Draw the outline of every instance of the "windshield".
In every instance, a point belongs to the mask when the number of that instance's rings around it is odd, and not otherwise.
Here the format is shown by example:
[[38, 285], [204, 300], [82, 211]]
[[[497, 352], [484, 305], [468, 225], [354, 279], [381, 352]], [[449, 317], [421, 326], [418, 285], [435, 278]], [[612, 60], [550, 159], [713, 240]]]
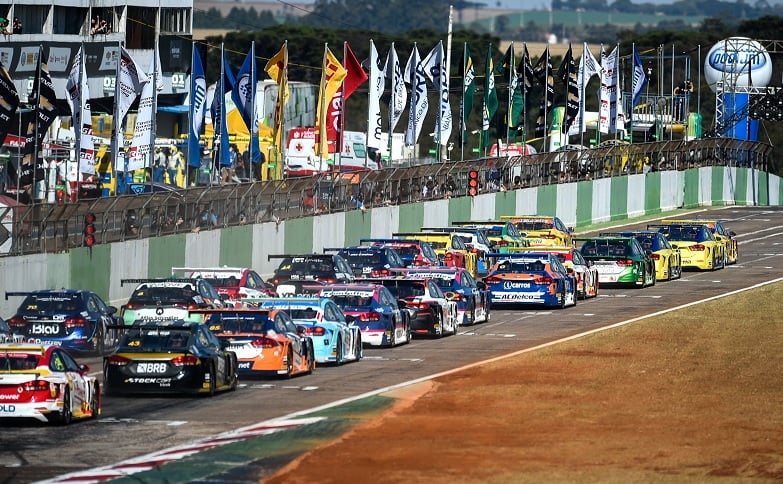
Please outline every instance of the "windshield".
[[210, 330], [216, 333], [265, 333], [275, 328], [274, 321], [269, 319], [268, 314], [235, 315], [212, 314], [206, 322]]
[[329, 297], [339, 306], [342, 307], [362, 308], [367, 307], [371, 307], [373, 303], [373, 299], [371, 295], [367, 296], [355, 295], [333, 295]]
[[189, 329], [155, 329], [153, 330], [130, 330], [122, 338], [118, 351], [121, 352], [181, 352], [187, 350], [192, 344], [193, 335]]
[[546, 267], [544, 261], [509, 261], [507, 260], [500, 263], [497, 268], [497, 272], [510, 273], [517, 273], [540, 272], [544, 271]]
[[136, 305], [180, 304], [189, 304], [194, 302], [194, 298], [198, 295], [191, 284], [181, 287], [154, 287], [150, 287], [144, 286], [135, 290], [129, 300], [129, 304]]
[[0, 355], [0, 371], [8, 371], [31, 370], [36, 369], [39, 363], [39, 359], [36, 355], [23, 353], [5, 353]]
[[626, 240], [613, 240], [609, 241], [588, 241], [584, 243], [581, 249], [582, 254], [586, 257], [604, 256], [605, 257], [623, 257], [631, 255], [631, 248]]
[[275, 271], [276, 276], [296, 276], [303, 277], [307, 276], [314, 277], [328, 277], [334, 275], [335, 271], [333, 262], [329, 259], [318, 259], [314, 258], [302, 259], [298, 258], [292, 259], [289, 258], [284, 260]]
[[57, 294], [33, 294], [26, 297], [19, 309], [19, 313], [47, 313], [70, 312], [78, 311], [81, 307], [81, 295], [77, 294], [68, 294], [61, 293]]
[[398, 281], [393, 284], [384, 284], [389, 290], [395, 298], [407, 298], [423, 296], [425, 295], [425, 286], [423, 282], [407, 281]]

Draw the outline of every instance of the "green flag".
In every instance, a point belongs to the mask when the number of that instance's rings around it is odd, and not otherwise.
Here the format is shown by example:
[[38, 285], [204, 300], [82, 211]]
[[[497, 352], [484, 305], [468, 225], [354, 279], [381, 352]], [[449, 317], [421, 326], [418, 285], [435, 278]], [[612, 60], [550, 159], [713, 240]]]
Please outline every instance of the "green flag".
[[461, 127], [461, 144], [465, 145], [468, 135], [467, 127], [469, 117], [472, 110], [474, 97], [476, 88], [475, 83], [475, 73], [473, 64], [467, 44], [464, 44], [463, 66], [463, 89], [462, 104]]
[[484, 92], [484, 105], [482, 121], [482, 144], [483, 148], [487, 148], [490, 144], [489, 127], [498, 107], [498, 99], [494, 79], [494, 71], [492, 57], [492, 45], [489, 44], [486, 61]]
[[508, 93], [507, 111], [505, 121], [507, 136], [510, 140], [514, 140], [517, 135], [523, 134], [517, 130], [524, 126], [520, 123], [524, 108], [524, 103], [523, 90], [519, 80], [515, 65], [514, 47], [513, 42], [508, 48], [501, 62], [496, 69], [496, 73], [505, 77], [508, 81], [509, 88]]

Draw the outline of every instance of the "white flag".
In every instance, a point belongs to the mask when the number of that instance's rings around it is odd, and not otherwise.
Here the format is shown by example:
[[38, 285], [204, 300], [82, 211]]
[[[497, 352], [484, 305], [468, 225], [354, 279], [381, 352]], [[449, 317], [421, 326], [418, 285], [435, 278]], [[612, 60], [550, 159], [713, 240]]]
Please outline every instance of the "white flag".
[[393, 42], [388, 53], [384, 70], [385, 76], [391, 79], [391, 95], [389, 103], [389, 110], [390, 124], [389, 129], [390, 137], [400, 118], [407, 102], [407, 92], [405, 86], [400, 63]]
[[[146, 82], [147, 77], [136, 62], [124, 48], [122, 48], [120, 58], [119, 75], [116, 81], [117, 99], [118, 104], [117, 111], [118, 119], [114, 120], [115, 124], [116, 140], [117, 146], [123, 146], [122, 126], [126, 115], [135, 99], [141, 94], [142, 86], [142, 82]], [[124, 171], [124, 167], [118, 167], [118, 171]], [[119, 163], [120, 157], [115, 161]]]
[[440, 107], [436, 129], [439, 129], [438, 138], [441, 145], [447, 145], [452, 129], [452, 114], [449, 101], [449, 90], [446, 63], [442, 42], [439, 42], [431, 51], [425, 59], [423, 63], [426, 74], [439, 94], [440, 103]]
[[601, 74], [601, 68], [597, 60], [591, 52], [586, 41], [583, 45], [582, 56], [580, 62], [577, 79], [577, 83], [579, 90], [579, 110], [576, 118], [569, 128], [568, 135], [574, 135], [582, 133], [586, 131], [586, 122], [584, 114], [585, 110], [586, 87], [592, 77]]
[[368, 102], [368, 123], [367, 146], [369, 148], [380, 149], [381, 145], [382, 125], [382, 118], [380, 106], [380, 102], [385, 86], [385, 78], [378, 62], [378, 53], [372, 40], [370, 40], [370, 52], [368, 70], [369, 85]]
[[71, 109], [73, 122], [73, 128], [78, 141], [79, 163], [79, 173], [95, 174], [95, 152], [91, 114], [89, 89], [85, 62], [83, 62], [83, 51], [81, 46], [76, 55], [67, 81], [66, 88], [68, 93], [67, 100]]
[[153, 75], [158, 69], [156, 58], [158, 56], [153, 56], [153, 60], [149, 70], [150, 74], [145, 76], [134, 129], [134, 135], [131, 144], [128, 156], [128, 170], [130, 171], [151, 166], [151, 156], [154, 142], [154, 138], [152, 135], [154, 114], [155, 98], [157, 94], [157, 82], [153, 83]]
[[618, 66], [619, 56], [619, 44], [607, 56], [602, 52], [602, 65], [599, 118], [599, 128], [600, 132], [606, 134], [616, 132], [617, 107], [619, 72]]
[[405, 74], [405, 81], [410, 84], [411, 96], [408, 125], [405, 135], [405, 146], [412, 146], [416, 144], [422, 128], [423, 122], [428, 110], [428, 104], [426, 80], [426, 76], [416, 44], [414, 44], [414, 47], [406, 65]]

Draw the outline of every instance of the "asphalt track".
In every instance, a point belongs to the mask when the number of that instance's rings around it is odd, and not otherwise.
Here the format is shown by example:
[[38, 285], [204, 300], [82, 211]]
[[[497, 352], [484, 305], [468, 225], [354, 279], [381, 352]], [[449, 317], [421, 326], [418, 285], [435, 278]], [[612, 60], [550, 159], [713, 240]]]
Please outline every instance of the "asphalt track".
[[[134, 473], [124, 479], [142, 482], [258, 482], [315, 444], [339, 435], [351, 426], [351, 416], [382, 411], [393, 400], [383, 395], [366, 396], [381, 389], [420, 379], [469, 364], [532, 347], [666, 309], [680, 306], [775, 279], [783, 275], [783, 209], [764, 207], [731, 207], [698, 211], [702, 217], [727, 219], [727, 226], [739, 234], [740, 263], [716, 272], [686, 272], [681, 280], [658, 284], [648, 289], [602, 289], [599, 297], [562, 310], [494, 309], [490, 322], [460, 329], [458, 335], [441, 339], [415, 339], [411, 344], [391, 349], [367, 349], [363, 361], [338, 367], [319, 367], [314, 375], [285, 380], [243, 380], [238, 391], [211, 398], [167, 397], [105, 397], [101, 418], [64, 427], [50, 426], [27, 422], [2, 422], [0, 434], [0, 482], [88, 482]], [[359, 394], [368, 397], [335, 407], [334, 402], [348, 401]], [[98, 358], [84, 361], [98, 371], [102, 366]], [[457, 414], [469, 409], [452, 409]], [[630, 227], [646, 225], [632, 222]], [[187, 457], [200, 452], [197, 458]]]

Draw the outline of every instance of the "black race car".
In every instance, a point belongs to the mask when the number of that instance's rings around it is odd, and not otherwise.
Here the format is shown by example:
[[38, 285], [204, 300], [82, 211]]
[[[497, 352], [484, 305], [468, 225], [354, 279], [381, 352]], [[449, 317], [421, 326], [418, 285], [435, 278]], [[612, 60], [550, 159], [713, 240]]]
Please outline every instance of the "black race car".
[[7, 322], [14, 334], [28, 342], [62, 347], [74, 353], [105, 355], [116, 347], [119, 339], [119, 332], [111, 327], [119, 323], [116, 307], [108, 305], [94, 292], [83, 290], [61, 289], [59, 290], [42, 290], [27, 292], [6, 292], [4, 297], [21, 296], [25, 297], [15, 314]]
[[225, 350], [219, 339], [211, 332], [206, 324], [181, 321], [167, 321], [154, 324], [136, 324], [132, 326], [117, 326], [124, 331], [119, 346], [114, 353], [104, 358], [104, 389], [107, 394], [139, 394], [162, 393], [206, 394], [212, 396], [218, 391], [235, 390], [237, 386], [237, 357], [234, 352]]
[[333, 283], [346, 283], [353, 282], [354, 278], [352, 269], [342, 256], [335, 254], [282, 254], [278, 255], [268, 255], [268, 260], [282, 259], [273, 276], [269, 281], [275, 286], [275, 290], [278, 296], [290, 296], [317, 293], [322, 285]]
[[392, 275], [390, 269], [401, 268], [405, 268], [405, 263], [395, 249], [390, 247], [369, 245], [362, 246], [354, 246], [343, 248], [324, 248], [324, 252], [334, 252], [343, 257], [351, 268], [356, 278], [369, 277], [384, 277]]

